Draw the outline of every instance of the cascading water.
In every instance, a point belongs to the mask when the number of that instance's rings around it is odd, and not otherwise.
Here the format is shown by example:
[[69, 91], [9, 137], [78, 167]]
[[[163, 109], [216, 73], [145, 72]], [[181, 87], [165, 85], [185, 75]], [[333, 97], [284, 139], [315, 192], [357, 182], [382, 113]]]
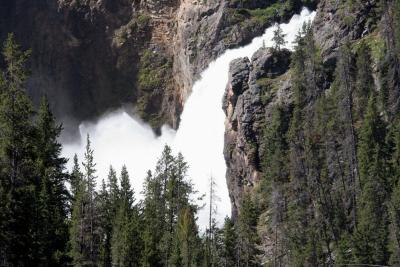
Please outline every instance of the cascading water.
[[[230, 202], [225, 179], [226, 166], [223, 155], [224, 137], [224, 124], [225, 116], [222, 110], [222, 99], [228, 79], [229, 64], [233, 59], [241, 57], [250, 57], [263, 45], [272, 46], [272, 38], [275, 27], [269, 27], [261, 37], [254, 38], [249, 45], [236, 49], [228, 50], [216, 60], [210, 64], [193, 87], [192, 93], [185, 104], [179, 129], [175, 131], [166, 126], [162, 127], [162, 136], [156, 137], [149, 126], [130, 116], [123, 110], [116, 111], [105, 116], [95, 123], [82, 123], [80, 127], [81, 140], [85, 140], [85, 136], [89, 133], [93, 145], [99, 178], [106, 178], [110, 164], [119, 170], [125, 163], [131, 176], [132, 183], [138, 199], [147, 170], [153, 169], [165, 143], [170, 145], [175, 153], [181, 151], [190, 167], [188, 173], [196, 189], [202, 194], [208, 192], [209, 178], [213, 176], [217, 185], [216, 191], [220, 200], [218, 204], [218, 219], [220, 223], [224, 217], [230, 214]], [[294, 39], [304, 23], [313, 20], [315, 13], [304, 8], [300, 15], [294, 15], [288, 24], [281, 24], [282, 31], [286, 34], [287, 48], [292, 50]], [[63, 155], [71, 159], [76, 152], [82, 160], [85, 143], [64, 144]], [[206, 226], [208, 221], [207, 213], [204, 209], [199, 215], [199, 224], [202, 228]]]

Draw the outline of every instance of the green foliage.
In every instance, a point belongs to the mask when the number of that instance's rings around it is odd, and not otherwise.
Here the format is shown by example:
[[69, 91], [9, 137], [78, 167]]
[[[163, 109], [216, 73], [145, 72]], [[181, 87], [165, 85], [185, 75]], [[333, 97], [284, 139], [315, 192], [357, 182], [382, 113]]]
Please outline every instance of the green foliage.
[[64, 183], [67, 181], [67, 174], [65, 170], [66, 159], [61, 157], [61, 145], [57, 140], [59, 137], [62, 129], [60, 125], [56, 125], [55, 119], [50, 110], [50, 106], [46, 97], [43, 97], [38, 113], [37, 126], [36, 157], [36, 162], [38, 173], [42, 180], [40, 185], [39, 202], [38, 208], [39, 216], [37, 223], [41, 225], [36, 241], [40, 247], [39, 251], [41, 260], [52, 265], [62, 265], [66, 258], [66, 246], [68, 239], [68, 230], [65, 218], [68, 213], [68, 193]]
[[359, 213], [357, 227], [354, 236], [354, 257], [357, 262], [368, 264], [380, 264], [385, 265], [388, 261], [388, 216], [385, 201], [387, 197], [388, 182], [385, 170], [385, 165], [388, 157], [385, 142], [386, 128], [378, 113], [374, 97], [369, 98], [367, 113], [360, 132], [359, 160], [360, 172], [361, 193], [358, 205]]
[[1, 71], [3, 79], [0, 95], [0, 185], [2, 194], [0, 206], [0, 211], [5, 213], [0, 222], [0, 227], [3, 231], [1, 235], [5, 238], [0, 243], [0, 253], [4, 255], [3, 262], [7, 265], [27, 265], [31, 262], [40, 262], [40, 256], [34, 252], [38, 249], [42, 249], [42, 244], [36, 244], [35, 239], [39, 232], [38, 226], [34, 222], [39, 218], [39, 214], [35, 212], [39, 207], [39, 203], [36, 197], [41, 190], [41, 182], [35, 176], [36, 169], [35, 162], [35, 140], [36, 130], [33, 124], [33, 107], [25, 92], [24, 87], [28, 72], [25, 67], [29, 52], [22, 52], [13, 35], [10, 34], [4, 44], [3, 51], [3, 56], [5, 64], [5, 69]]
[[182, 155], [173, 156], [170, 147], [166, 146], [165, 147], [155, 169], [154, 176], [149, 171], [144, 187], [144, 197], [143, 216], [144, 226], [142, 230], [143, 246], [143, 256], [141, 262], [141, 266], [165, 266], [168, 262], [174, 266], [198, 266], [199, 262], [199, 241], [195, 243], [198, 238], [194, 217], [198, 207], [192, 203], [193, 188], [191, 182], [186, 178], [187, 165]]
[[257, 233], [256, 229], [258, 217], [258, 212], [256, 208], [255, 204], [248, 193], [244, 193], [242, 197], [239, 216], [237, 224], [238, 230], [237, 232], [238, 260], [241, 266], [257, 266], [257, 262], [256, 257], [258, 254], [257, 243], [259, 242]]
[[357, 63], [356, 86], [354, 94], [355, 110], [355, 120], [363, 118], [366, 108], [368, 104], [368, 98], [370, 94], [374, 88], [374, 82], [372, 74], [372, 62], [369, 48], [365, 42], [360, 44], [357, 55]]
[[143, 54], [141, 55], [139, 68], [137, 82], [137, 90], [138, 88], [136, 109], [140, 117], [147, 121], [155, 128], [162, 126], [163, 121], [159, 113], [161, 105], [160, 99], [163, 99], [162, 94], [168, 93], [168, 85], [172, 76], [171, 69], [172, 71], [172, 65], [171, 61], [155, 51], [149, 50], [145, 50]]
[[197, 252], [199, 241], [197, 234], [197, 226], [195, 221], [194, 214], [190, 207], [186, 207], [181, 209], [178, 218], [176, 234], [176, 245], [179, 249], [176, 256], [180, 259], [172, 266], [182, 266], [187, 267], [198, 266], [196, 254]]
[[[113, 233], [111, 242], [112, 260], [112, 266], [139, 266], [140, 257], [141, 243], [139, 232], [139, 217], [137, 208], [133, 206], [135, 200], [134, 197], [134, 193], [130, 186], [129, 177], [126, 167], [122, 167], [120, 179], [120, 186], [118, 198], [115, 204], [117, 208], [113, 224]], [[132, 255], [136, 255], [136, 257], [132, 257]]]
[[285, 38], [286, 34], [283, 34], [283, 30], [281, 29], [280, 24], [278, 24], [276, 30], [274, 30], [274, 35], [272, 39], [272, 40], [274, 43], [274, 48], [276, 51], [280, 51], [282, 46], [283, 46], [287, 43], [285, 40]]
[[229, 218], [225, 218], [224, 227], [223, 225], [222, 234], [222, 250], [221, 257], [222, 265], [225, 266], [234, 266], [237, 261], [236, 256], [237, 237], [237, 233], [233, 221]]
[[83, 173], [77, 177], [82, 177], [82, 180], [78, 182], [79, 186], [73, 205], [72, 216], [72, 226], [70, 230], [71, 250], [70, 254], [76, 266], [99, 265], [101, 244], [100, 245], [101, 235], [100, 226], [101, 218], [97, 203], [98, 201], [95, 189], [96, 170], [94, 160], [94, 152], [92, 148], [89, 136], [87, 136], [87, 141], [83, 164]]

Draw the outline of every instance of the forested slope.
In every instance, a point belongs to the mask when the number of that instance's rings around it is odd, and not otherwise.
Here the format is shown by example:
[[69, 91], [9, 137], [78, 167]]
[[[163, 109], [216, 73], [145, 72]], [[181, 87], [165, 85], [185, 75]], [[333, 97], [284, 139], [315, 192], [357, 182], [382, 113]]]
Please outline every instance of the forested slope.
[[400, 1], [321, 1], [315, 21], [299, 32], [289, 65], [287, 61], [289, 51], [276, 48], [262, 49], [253, 56], [252, 60], [240, 59], [231, 64], [230, 78], [224, 105], [227, 117], [225, 156], [228, 166], [227, 178], [234, 210], [234, 217], [239, 228], [244, 219], [250, 233], [244, 241], [254, 263], [260, 261], [269, 266], [345, 266], [349, 264], [360, 266], [364, 264], [399, 265], [399, 163], [399, 97]]

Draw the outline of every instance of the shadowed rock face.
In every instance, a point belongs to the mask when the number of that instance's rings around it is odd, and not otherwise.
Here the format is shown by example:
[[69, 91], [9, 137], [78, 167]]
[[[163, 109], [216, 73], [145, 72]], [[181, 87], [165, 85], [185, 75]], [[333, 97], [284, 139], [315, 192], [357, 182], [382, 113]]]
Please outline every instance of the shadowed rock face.
[[32, 49], [32, 55], [30, 61], [32, 74], [28, 84], [29, 93], [36, 103], [42, 94], [48, 94], [57, 117], [68, 124], [67, 118], [78, 121], [94, 118], [106, 110], [119, 106], [123, 102], [128, 103], [138, 98], [134, 91], [138, 58], [138, 53], [142, 47], [151, 37], [147, 24], [138, 29], [131, 29], [137, 34], [123, 43], [117, 43], [117, 31], [129, 23], [135, 16], [135, 5], [125, 1], [87, 1], [77, 5], [77, 1], [66, 1], [42, 0], [34, 1], [24, 0], [1, 1], [7, 10], [6, 17], [2, 16], [2, 20], [0, 32], [2, 41], [8, 32], [14, 32], [19, 42], [26, 48]]
[[[169, 1], [103, 0], [96, 1], [54, 0], [5, 0], [0, 2], [0, 40], [4, 40], [8, 32], [14, 32], [18, 40], [25, 49], [32, 48], [32, 55], [30, 61], [32, 75], [28, 83], [29, 92], [36, 103], [45, 92], [49, 97], [57, 117], [66, 124], [70, 123], [74, 126], [81, 121], [93, 119], [107, 111], [125, 104], [132, 107], [138, 106], [139, 112], [156, 129], [165, 122], [176, 128], [182, 104], [192, 83], [194, 72], [203, 68], [191, 66], [197, 63], [196, 58], [201, 56], [201, 62], [209, 62], [213, 56], [195, 52], [197, 39], [206, 24], [211, 35], [217, 28], [219, 17], [216, 12], [222, 12], [220, 1], [208, 4], [197, 4], [192, 1]], [[153, 71], [149, 77], [139, 70], [145, 67]], [[142, 63], [145, 54], [155, 55], [146, 58], [149, 62]], [[151, 83], [154, 75], [158, 76], [159, 83]], [[188, 71], [180, 71], [188, 67]]]
[[[74, 130], [81, 121], [94, 119], [107, 111], [125, 105], [137, 113], [156, 130], [166, 122], [176, 129], [179, 123], [179, 117], [185, 100], [189, 94], [193, 83], [208, 64], [225, 50], [248, 42], [255, 36], [262, 33], [266, 25], [270, 24], [275, 20], [286, 19], [301, 7], [301, 0], [297, 0], [294, 8], [283, 13], [281, 18], [270, 18], [260, 24], [258, 19], [246, 24], [250, 13], [241, 14], [243, 8], [264, 8], [276, 2], [250, 1], [243, 7], [239, 1], [213, 0], [203, 1], [195, 0], [30, 0], [3, 0], [0, 4], [0, 41], [3, 41], [9, 32], [14, 32], [18, 40], [25, 48], [32, 48], [31, 66], [32, 75], [28, 83], [29, 92], [36, 104], [43, 93], [49, 96], [55, 114], [68, 130]], [[235, 14], [239, 14], [240, 20], [236, 20]]]
[[313, 29], [316, 42], [318, 46], [321, 50], [321, 54], [325, 62], [329, 64], [334, 64], [339, 46], [345, 41], [354, 41], [372, 32], [380, 18], [375, 12], [377, 7], [378, 1], [374, 0], [369, 0], [367, 1], [360, 1], [351, 9], [346, 8], [346, 5], [340, 1], [320, 1], [317, 11], [316, 17], [313, 23]]

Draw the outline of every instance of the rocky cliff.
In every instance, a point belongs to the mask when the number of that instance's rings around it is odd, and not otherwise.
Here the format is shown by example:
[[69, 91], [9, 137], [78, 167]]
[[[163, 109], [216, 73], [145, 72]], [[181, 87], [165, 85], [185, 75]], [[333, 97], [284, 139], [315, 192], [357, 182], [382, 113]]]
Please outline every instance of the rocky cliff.
[[[225, 145], [224, 153], [227, 165], [227, 179], [233, 210], [234, 218], [238, 212], [241, 198], [243, 191], [253, 191], [263, 175], [261, 163], [264, 151], [263, 137], [265, 127], [270, 123], [274, 107], [278, 106], [283, 107], [286, 113], [290, 114], [293, 101], [293, 94], [291, 86], [290, 52], [285, 50], [275, 54], [272, 49], [262, 49], [253, 55], [252, 59], [244, 58], [233, 61], [230, 66], [229, 79], [224, 100], [224, 109], [227, 116], [226, 120]], [[359, 1], [350, 6], [346, 1], [337, 1], [321, 0], [318, 5], [316, 17], [311, 27], [315, 38], [315, 42], [326, 70], [323, 88], [329, 88], [333, 77], [339, 47], [346, 42], [356, 43], [363, 38], [370, 41], [372, 46], [377, 50], [381, 41], [379, 24], [382, 18], [376, 1]]]
[[247, 187], [253, 187], [260, 179], [261, 171], [262, 141], [264, 126], [270, 114], [271, 107], [277, 104], [277, 102], [287, 105], [290, 103], [290, 81], [287, 74], [284, 75], [288, 69], [290, 64], [290, 51], [284, 50], [277, 52], [272, 49], [266, 48], [262, 48], [253, 55], [251, 61], [247, 58], [241, 58], [231, 62], [229, 76], [229, 80], [224, 99], [223, 107], [227, 117], [225, 125], [226, 129], [224, 154], [227, 165], [227, 173], [228, 187], [232, 203], [233, 216], [236, 217], [238, 209], [240, 206], [240, 197], [243, 189]]
[[29, 81], [29, 90], [36, 103], [44, 92], [48, 95], [58, 118], [63, 121], [67, 129], [73, 129], [80, 121], [93, 119], [109, 110], [125, 105], [132, 109], [157, 130], [165, 122], [177, 128], [183, 103], [188, 95], [194, 81], [207, 64], [226, 49], [248, 42], [263, 31], [265, 27], [274, 21], [287, 19], [305, 3], [312, 7], [316, 1], [244, 1], [210, 0], [206, 1], [188, 0], [165, 0], [161, 1], [147, 0], [42, 0], [35, 1], [23, 0], [5, 0], [0, 2], [0, 40], [4, 40], [7, 33], [14, 32], [18, 40], [24, 47], [32, 49], [31, 65], [32, 75]]
[[399, 205], [396, 199], [399, 177], [396, 171], [398, 161], [400, 93], [400, 5], [400, 1], [342, 1], [320, 0], [314, 22], [299, 32], [294, 51], [263, 49], [256, 52], [251, 59], [245, 58], [235, 60], [231, 64], [223, 105], [226, 115], [226, 124], [224, 154], [227, 165], [227, 179], [232, 205], [233, 217], [244, 241], [242, 248], [251, 252], [253, 261], [263, 266], [329, 266], [359, 264], [399, 265], [398, 232], [399, 223], [393, 221]]

